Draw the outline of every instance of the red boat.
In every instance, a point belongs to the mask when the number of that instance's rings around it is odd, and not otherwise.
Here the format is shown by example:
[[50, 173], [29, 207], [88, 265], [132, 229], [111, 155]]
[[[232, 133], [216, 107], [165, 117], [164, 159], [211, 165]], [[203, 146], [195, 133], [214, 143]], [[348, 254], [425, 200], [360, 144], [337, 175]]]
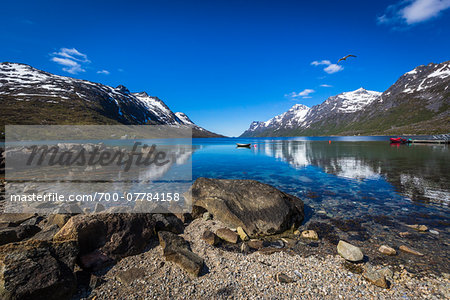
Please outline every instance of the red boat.
[[390, 142], [393, 143], [398, 144], [402, 143], [400, 144], [404, 144], [408, 142], [407, 139], [406, 139], [399, 137], [397, 138], [390, 138]]

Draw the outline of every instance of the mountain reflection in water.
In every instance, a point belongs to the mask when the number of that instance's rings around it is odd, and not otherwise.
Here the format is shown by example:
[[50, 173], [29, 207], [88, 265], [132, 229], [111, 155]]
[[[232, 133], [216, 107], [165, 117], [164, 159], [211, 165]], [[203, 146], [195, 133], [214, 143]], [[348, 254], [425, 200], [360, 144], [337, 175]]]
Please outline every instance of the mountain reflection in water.
[[448, 147], [441, 145], [407, 145], [399, 147], [391, 147], [387, 142], [335, 142], [331, 144], [327, 142], [281, 141], [260, 144], [262, 145], [253, 150], [289, 163], [293, 168], [304, 168], [310, 165], [320, 167], [324, 172], [341, 177], [360, 180], [369, 179], [373, 180], [383, 178], [396, 187], [399, 192], [414, 201], [430, 201], [446, 205], [450, 199], [448, 190], [449, 184], [448, 170], [450, 169]]

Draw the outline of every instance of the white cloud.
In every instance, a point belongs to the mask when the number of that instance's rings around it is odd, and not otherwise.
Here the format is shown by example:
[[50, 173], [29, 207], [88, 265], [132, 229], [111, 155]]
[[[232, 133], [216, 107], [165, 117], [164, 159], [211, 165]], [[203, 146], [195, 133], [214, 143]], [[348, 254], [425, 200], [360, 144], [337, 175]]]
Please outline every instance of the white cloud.
[[311, 65], [317, 66], [320, 65], [329, 65], [332, 63], [328, 60], [323, 60], [321, 61], [315, 61], [311, 62]]
[[310, 94], [316, 92], [312, 89], [306, 89], [301, 92], [297, 94], [300, 96], [308, 96]]
[[312, 89], [306, 89], [302, 91], [297, 93], [296, 92], [292, 92], [288, 94], [285, 94], [285, 98], [286, 97], [293, 99], [301, 98], [306, 99], [306, 98], [310, 98], [312, 97], [308, 96], [316, 91]]
[[334, 87], [331, 85], [325, 84], [321, 84], [320, 87]]
[[338, 72], [343, 70], [344, 68], [341, 66], [336, 64], [332, 64], [330, 60], [323, 60], [319, 61], [315, 61], [311, 62], [311, 65], [317, 66], [321, 65], [325, 65], [327, 66], [323, 69], [326, 73], [330, 74]]
[[77, 62], [71, 60], [67, 58], [53, 57], [51, 60], [61, 65], [65, 66], [67, 66], [62, 69], [65, 71], [72, 74], [76, 74], [81, 72], [85, 72], [85, 70], [81, 68], [81, 65]]
[[332, 74], [343, 70], [344, 68], [342, 66], [335, 64], [331, 64], [325, 68], [324, 67], [324, 71], [328, 73], [328, 74]]
[[69, 59], [78, 61], [83, 62], [91, 62], [87, 59], [87, 55], [79, 52], [77, 49], [73, 48], [69, 49], [70, 48], [61, 48], [59, 52], [54, 52], [53, 55], [58, 56], [69, 58]]
[[80, 52], [74, 48], [62, 48], [57, 52], [53, 52], [51, 55], [53, 56], [51, 60], [61, 65], [66, 66], [62, 69], [71, 74], [76, 74], [81, 72], [85, 72], [82, 66], [84, 64], [90, 63], [87, 57], [87, 55]]
[[106, 70], [101, 70], [97, 71], [97, 74], [101, 74], [108, 75], [110, 74], [110, 72]]
[[431, 19], [438, 16], [441, 12], [449, 8], [450, 8], [450, 0], [408, 0], [404, 1], [401, 1], [396, 4], [387, 7], [385, 13], [377, 18], [377, 24], [402, 24], [411, 25], [423, 22]]
[[409, 5], [402, 9], [401, 14], [408, 24], [412, 24], [422, 22], [437, 16], [440, 12], [449, 8], [450, 6], [450, 0], [416, 0]]

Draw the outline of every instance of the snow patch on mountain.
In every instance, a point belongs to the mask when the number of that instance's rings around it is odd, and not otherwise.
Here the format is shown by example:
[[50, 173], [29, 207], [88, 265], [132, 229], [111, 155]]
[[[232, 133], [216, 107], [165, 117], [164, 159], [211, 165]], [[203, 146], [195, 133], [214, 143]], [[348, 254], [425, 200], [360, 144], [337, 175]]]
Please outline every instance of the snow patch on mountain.
[[361, 88], [351, 92], [345, 92], [337, 96], [336, 95], [337, 99], [342, 100], [340, 106], [337, 111], [344, 113], [351, 113], [362, 110], [367, 106], [377, 99], [382, 93], [375, 91], [368, 91], [361, 87]]
[[187, 115], [181, 112], [176, 112], [175, 114], [182, 123], [182, 124], [187, 125], [194, 125], [194, 124], [189, 118]]
[[278, 127], [285, 126], [291, 127], [295, 125], [300, 125], [304, 121], [307, 114], [310, 108], [302, 104], [296, 104], [291, 107], [288, 111], [282, 114], [276, 116], [272, 118], [265, 122], [261, 122], [255, 121], [251, 123], [250, 127], [250, 131], [260, 130], [266, 128]]

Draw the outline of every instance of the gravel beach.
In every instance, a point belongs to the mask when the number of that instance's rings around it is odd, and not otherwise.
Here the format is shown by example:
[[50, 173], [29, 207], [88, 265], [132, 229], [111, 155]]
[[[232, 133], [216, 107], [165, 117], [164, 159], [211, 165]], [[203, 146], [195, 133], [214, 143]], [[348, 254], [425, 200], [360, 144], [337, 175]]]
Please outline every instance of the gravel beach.
[[[394, 272], [386, 277], [389, 282], [389, 289], [379, 288], [365, 280], [356, 270], [361, 268], [364, 263], [352, 264], [355, 270], [349, 270], [345, 265], [345, 260], [338, 255], [329, 255], [322, 257], [318, 255], [303, 256], [283, 251], [268, 255], [258, 252], [247, 254], [225, 250], [219, 247], [210, 246], [201, 239], [202, 234], [207, 228], [213, 231], [225, 225], [215, 220], [196, 219], [186, 227], [183, 236], [190, 244], [193, 251], [205, 260], [205, 268], [202, 275], [197, 278], [191, 276], [174, 263], [166, 261], [162, 254], [161, 246], [156, 243], [147, 251], [142, 254], [125, 258], [103, 274], [98, 274], [105, 282], [96, 288], [85, 298], [80, 294], [76, 298], [89, 299], [351, 299], [448, 299], [450, 295], [450, 283], [448, 274], [438, 276], [433, 274], [425, 275], [411, 274], [401, 267], [391, 268]], [[281, 272], [293, 279], [293, 283], [279, 283], [273, 277]], [[374, 265], [375, 270], [385, 267]]]

